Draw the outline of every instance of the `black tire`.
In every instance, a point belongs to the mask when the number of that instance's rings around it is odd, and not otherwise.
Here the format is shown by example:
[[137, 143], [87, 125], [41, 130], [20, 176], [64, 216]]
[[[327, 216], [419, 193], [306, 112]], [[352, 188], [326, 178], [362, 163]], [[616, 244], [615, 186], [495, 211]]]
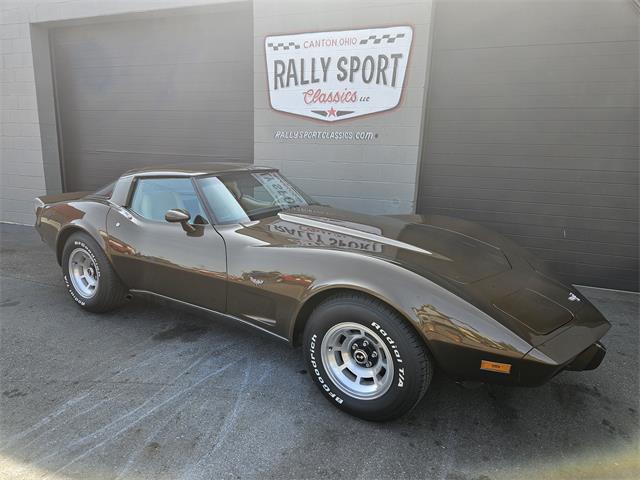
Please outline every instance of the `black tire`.
[[[399, 417], [411, 411], [423, 397], [433, 376], [434, 363], [422, 340], [408, 322], [395, 311], [382, 302], [362, 294], [354, 293], [346, 293], [332, 296], [321, 303], [312, 313], [305, 327], [303, 349], [308, 369], [312, 378], [323, 394], [333, 405], [350, 414], [371, 421], [388, 421]], [[381, 344], [385, 345], [393, 363], [393, 381], [386, 391], [381, 389], [377, 398], [357, 398], [333, 381], [327, 370], [322, 353], [323, 341], [328, 333], [327, 342], [328, 346], [333, 332], [339, 331], [342, 325], [359, 324], [376, 333]], [[352, 341], [350, 348], [346, 348], [347, 339], [339, 349], [351, 351], [357, 347], [357, 338]], [[343, 361], [343, 353], [327, 353], [328, 358], [337, 355], [338, 361]], [[334, 373], [337, 379], [340, 374]]]
[[[85, 310], [96, 313], [107, 312], [120, 306], [126, 297], [128, 291], [116, 274], [102, 249], [88, 234], [78, 232], [71, 235], [67, 240], [64, 247], [62, 257], [62, 267], [65, 284], [72, 298]], [[71, 255], [77, 248], [87, 252], [90, 257], [91, 264], [95, 266], [95, 274], [97, 281], [94, 293], [89, 298], [76, 288], [71, 278], [69, 259]]]

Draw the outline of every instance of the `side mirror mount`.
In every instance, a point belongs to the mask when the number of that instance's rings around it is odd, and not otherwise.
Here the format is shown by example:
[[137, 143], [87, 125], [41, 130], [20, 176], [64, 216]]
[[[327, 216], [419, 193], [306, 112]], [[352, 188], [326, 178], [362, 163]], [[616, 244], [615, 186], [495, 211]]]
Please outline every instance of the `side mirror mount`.
[[168, 210], [165, 214], [165, 221], [172, 223], [180, 223], [186, 232], [192, 232], [196, 229], [194, 226], [188, 223], [191, 218], [189, 212], [183, 209], [176, 208]]

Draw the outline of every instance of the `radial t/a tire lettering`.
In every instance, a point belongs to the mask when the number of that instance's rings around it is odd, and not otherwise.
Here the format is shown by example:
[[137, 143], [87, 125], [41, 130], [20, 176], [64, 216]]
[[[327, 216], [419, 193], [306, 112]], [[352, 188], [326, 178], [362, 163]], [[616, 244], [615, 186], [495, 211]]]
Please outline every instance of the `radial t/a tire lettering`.
[[433, 374], [433, 362], [425, 346], [415, 330], [395, 311], [383, 303], [366, 295], [348, 293], [333, 296], [321, 303], [312, 313], [305, 327], [303, 349], [309, 371], [314, 381], [326, 398], [337, 407], [351, 414], [367, 420], [384, 421], [396, 418], [410, 411], [420, 401], [427, 389]]

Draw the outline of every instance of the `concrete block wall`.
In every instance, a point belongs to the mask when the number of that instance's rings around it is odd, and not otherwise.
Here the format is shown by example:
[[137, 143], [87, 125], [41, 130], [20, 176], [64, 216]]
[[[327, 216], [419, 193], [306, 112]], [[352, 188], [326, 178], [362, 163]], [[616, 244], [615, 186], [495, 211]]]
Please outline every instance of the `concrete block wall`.
[[[317, 199], [333, 206], [369, 213], [407, 213], [415, 210], [416, 177], [420, 154], [420, 142], [427, 75], [432, 3], [428, 0], [417, 0], [402, 2], [386, 0], [254, 0], [254, 163], [280, 168], [285, 175]], [[406, 75], [405, 91], [399, 107], [391, 111], [329, 124], [276, 111], [270, 108], [266, 71], [264, 41], [265, 36], [292, 33], [356, 29], [410, 24], [413, 28], [413, 44]], [[299, 141], [274, 139], [276, 130], [343, 130], [373, 132], [379, 136], [371, 141]]]

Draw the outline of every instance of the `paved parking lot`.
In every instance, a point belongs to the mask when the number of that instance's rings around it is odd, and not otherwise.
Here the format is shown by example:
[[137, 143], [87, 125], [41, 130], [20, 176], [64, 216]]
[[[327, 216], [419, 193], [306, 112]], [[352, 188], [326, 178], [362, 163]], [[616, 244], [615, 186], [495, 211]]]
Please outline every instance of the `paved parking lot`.
[[374, 424], [352, 418], [332, 407], [318, 392], [303, 367], [300, 351], [226, 320], [198, 316], [165, 305], [134, 299], [118, 312], [96, 316], [82, 311], [67, 296], [55, 258], [30, 227], [0, 225], [1, 245], [0, 262], [0, 478], [162, 479], [267, 478], [420, 478], [458, 480], [533, 478], [635, 478], [639, 477], [638, 379], [639, 295], [593, 289], [583, 289], [614, 325], [605, 340], [609, 352], [602, 366], [594, 372], [565, 372], [543, 387], [532, 389], [485, 386], [466, 390], [439, 374], [416, 411], [394, 423]]

